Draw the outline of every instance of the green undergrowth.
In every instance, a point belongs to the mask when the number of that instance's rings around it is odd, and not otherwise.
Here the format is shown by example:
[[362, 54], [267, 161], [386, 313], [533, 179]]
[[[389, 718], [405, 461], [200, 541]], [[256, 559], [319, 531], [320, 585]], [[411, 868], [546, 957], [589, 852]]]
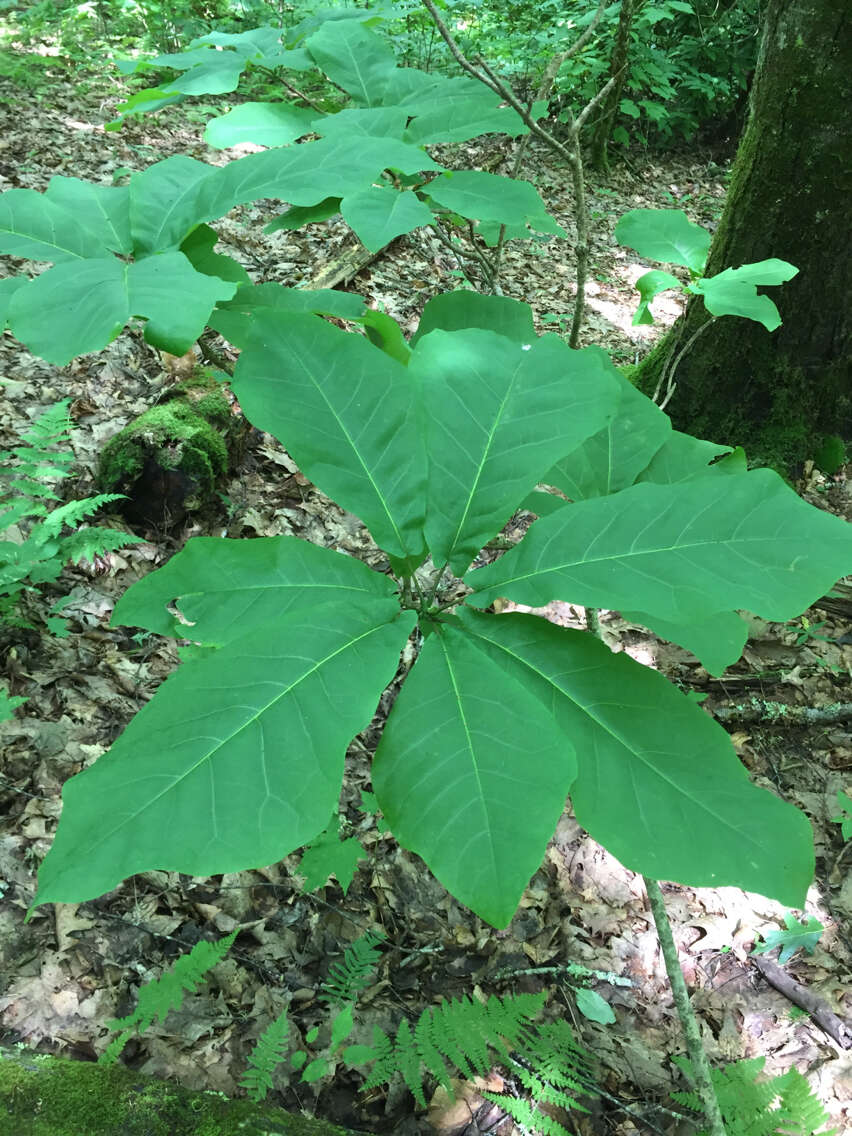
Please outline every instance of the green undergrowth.
[[105, 1066], [13, 1050], [0, 1053], [0, 1130], [19, 1136], [224, 1136], [346, 1136], [346, 1130], [325, 1122], [294, 1116], [279, 1108], [241, 1100], [231, 1100], [218, 1093], [188, 1091], [173, 1083], [157, 1081], [119, 1065]]

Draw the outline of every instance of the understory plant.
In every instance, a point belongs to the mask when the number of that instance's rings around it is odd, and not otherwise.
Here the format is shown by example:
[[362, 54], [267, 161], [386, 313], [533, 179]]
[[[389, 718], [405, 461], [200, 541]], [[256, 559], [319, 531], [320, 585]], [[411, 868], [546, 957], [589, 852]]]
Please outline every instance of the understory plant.
[[[10, 450], [0, 465], [0, 624], [21, 628], [34, 627], [19, 611], [19, 602], [24, 592], [36, 590], [39, 585], [55, 582], [66, 564], [84, 559], [90, 561], [138, 541], [140, 537], [107, 528], [83, 526], [82, 522], [106, 504], [119, 499], [120, 495], [104, 494], [63, 503], [55, 487], [66, 477], [73, 459], [70, 443], [69, 398], [45, 410], [21, 436], [23, 444]], [[69, 601], [64, 597], [52, 605], [46, 621], [47, 630], [60, 637], [68, 636], [67, 622], [58, 614]]]
[[[623, 379], [598, 348], [572, 352], [557, 335], [536, 336], [526, 304], [459, 291], [427, 303], [407, 361], [312, 314], [273, 309], [253, 314], [232, 384], [253, 425], [278, 437], [308, 478], [367, 525], [383, 555], [374, 566], [288, 536], [236, 541], [200, 536], [120, 598], [113, 622], [184, 639], [188, 622], [203, 652], [165, 681], [104, 758], [66, 784], [59, 831], [41, 869], [36, 903], [91, 899], [130, 875], [156, 866], [203, 876], [273, 863], [318, 836], [338, 803], [346, 745], [370, 720], [386, 687], [399, 688], [372, 763], [373, 792], [395, 837], [422, 858], [450, 892], [496, 927], [506, 926], [561, 814], [569, 791], [579, 822], [627, 866], [648, 876], [697, 885], [733, 884], [800, 908], [812, 874], [812, 837], [803, 814], [750, 782], [724, 730], [659, 674], [608, 648], [589, 633], [563, 629], [534, 614], [488, 612], [498, 596], [536, 609], [556, 599], [614, 609], [695, 652], [715, 674], [739, 656], [747, 630], [738, 608], [775, 620], [787, 620], [823, 594], [852, 563], [852, 538], [843, 522], [803, 503], [774, 472], [710, 462], [726, 450], [672, 430], [668, 417]], [[486, 548], [524, 501], [541, 516], [502, 557]], [[409, 671], [400, 670], [400, 655], [409, 638], [418, 657]], [[560, 489], [568, 499], [534, 489], [540, 483]]]
[[[125, 188], [54, 177], [44, 194], [16, 189], [0, 195], [0, 251], [54, 265], [38, 276], [0, 280], [0, 318], [30, 350], [57, 364], [107, 345], [133, 316], [143, 318], [148, 342], [182, 355], [209, 326], [241, 350], [231, 387], [250, 422], [278, 439], [312, 484], [363, 522], [375, 542], [368, 563], [286, 535], [249, 540], [194, 537], [162, 568], [131, 586], [116, 605], [113, 622], [197, 644], [103, 758], [65, 784], [59, 829], [41, 868], [34, 904], [90, 900], [137, 872], [158, 868], [205, 876], [267, 865], [316, 840], [338, 808], [346, 747], [384, 705], [371, 773], [376, 801], [399, 844], [420, 856], [450, 893], [495, 927], [507, 926], [570, 797], [579, 823], [631, 870], [689, 885], [735, 885], [801, 908], [813, 871], [812, 835], [804, 814], [751, 782], [723, 729], [658, 673], [610, 650], [590, 632], [563, 629], [534, 613], [554, 600], [613, 610], [693, 652], [714, 675], [739, 658], [748, 630], [740, 609], [783, 622], [800, 614], [852, 568], [852, 537], [841, 521], [804, 503], [770, 470], [747, 471], [742, 455], [673, 430], [668, 417], [619, 373], [600, 349], [571, 350], [557, 335], [537, 336], [526, 303], [462, 291], [430, 299], [410, 341], [392, 319], [350, 294], [253, 284], [240, 264], [214, 251], [218, 235], [206, 224], [239, 203], [273, 196], [291, 204], [281, 224], [293, 228], [339, 210], [370, 249], [423, 224], [460, 218], [484, 233], [561, 233], [532, 185], [479, 172], [443, 170], [423, 146], [525, 127], [479, 85], [402, 68], [366, 24], [371, 10], [347, 9], [340, 19], [316, 19], [291, 38], [274, 29], [206, 37], [178, 65], [182, 78], [147, 102], [173, 102], [213, 81], [232, 91], [249, 60], [285, 56], [284, 69], [318, 68], [354, 101], [340, 112], [264, 103], [219, 119], [214, 136], [223, 146], [251, 140], [275, 147], [216, 167], [177, 155], [136, 174]], [[527, 608], [497, 615], [497, 598]]]

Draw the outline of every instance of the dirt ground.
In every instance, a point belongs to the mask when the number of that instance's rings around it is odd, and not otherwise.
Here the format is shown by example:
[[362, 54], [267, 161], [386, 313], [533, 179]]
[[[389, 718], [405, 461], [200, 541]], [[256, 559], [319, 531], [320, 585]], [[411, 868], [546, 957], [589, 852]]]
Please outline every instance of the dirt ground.
[[[359, 1000], [355, 1041], [369, 1041], [374, 1024], [389, 1032], [441, 997], [546, 990], [550, 1016], [570, 1019], [581, 1042], [595, 1057], [604, 1097], [570, 1121], [576, 1134], [675, 1131], [668, 1095], [679, 1079], [669, 1056], [684, 1049], [642, 883], [588, 837], [567, 811], [509, 929], [496, 932], [450, 898], [417, 858], [401, 850], [359, 807], [361, 790], [369, 788], [369, 749], [376, 724], [350, 747], [341, 809], [368, 852], [345, 896], [336, 882], [302, 895], [296, 855], [266, 869], [200, 880], [161, 870], [143, 873], [92, 903], [43, 907], [25, 924], [37, 869], [55, 831], [63, 782], [100, 756], [178, 662], [171, 642], [107, 626], [115, 601], [132, 582], [167, 560], [192, 535], [262, 536], [289, 533], [369, 558], [375, 553], [361, 524], [314, 490], [271, 437], [257, 435], [239, 472], [223, 487], [220, 511], [173, 528], [140, 531], [147, 540], [93, 568], [67, 568], [54, 592], [72, 595], [69, 638], [0, 629], [0, 679], [29, 701], [0, 730], [0, 1037], [93, 1061], [111, 1040], [104, 1023], [135, 1005], [135, 991], [200, 939], [240, 930], [235, 946], [199, 993], [124, 1051], [132, 1067], [195, 1087], [235, 1093], [252, 1043], [288, 1000], [296, 1040], [326, 1019], [318, 986], [347, 944], [372, 927], [388, 936], [374, 982]], [[846, 722], [791, 727], [771, 706], [818, 707], [850, 702], [850, 594], [807, 612], [808, 624], [780, 625], [754, 620], [743, 658], [720, 679], [712, 679], [693, 656], [606, 612], [603, 631], [611, 646], [663, 671], [684, 690], [706, 695], [705, 709], [721, 713], [751, 777], [802, 808], [814, 825], [818, 868], [806, 910], [826, 927], [812, 955], [799, 953], [785, 968], [841, 1018], [852, 1016], [849, 980], [852, 957], [852, 853], [835, 822], [838, 789], [852, 792], [852, 739]], [[852, 1122], [852, 1053], [765, 981], [749, 954], [756, 940], [784, 924], [780, 905], [733, 888], [664, 888], [680, 954], [712, 1061], [764, 1056], [768, 1072], [805, 1071], [836, 1127]], [[177, 152], [220, 164], [230, 157], [200, 142], [204, 111], [183, 107], [130, 123], [118, 134], [102, 130], [124, 90], [106, 69], [73, 72], [58, 62], [46, 85], [0, 91], [13, 100], [11, 122], [0, 138], [0, 188], [44, 188], [55, 173], [105, 182]], [[584, 342], [602, 345], [620, 365], [637, 359], [679, 312], [670, 293], [655, 301], [656, 327], [631, 328], [635, 280], [647, 267], [613, 241], [614, 223], [627, 208], [679, 205], [701, 224], [716, 225], [724, 198], [726, 165], [719, 155], [697, 152], [675, 156], [635, 155], [589, 187], [594, 234]], [[104, 443], [175, 381], [176, 367], [130, 330], [105, 350], [58, 369], [32, 357], [8, 334], [0, 338], [0, 446], [10, 448], [33, 417], [62, 397], [73, 398], [76, 497], [93, 491], [98, 454]], [[335, 1076], [308, 1086], [288, 1077], [285, 1063], [276, 1082], [278, 1103], [350, 1126], [397, 1133], [513, 1131], [470, 1092], [454, 1113], [438, 1097], [424, 1114], [402, 1086], [360, 1094], [358, 1075], [341, 1067]], [[261, 202], [235, 211], [218, 226], [222, 250], [242, 261], [255, 281], [302, 285], [351, 238], [342, 221], [264, 236], [263, 224], [281, 210], [279, 203]], [[399, 238], [347, 286], [412, 330], [427, 298], [456, 285], [452, 256], [426, 236]], [[543, 331], [572, 311], [573, 263], [569, 241], [510, 245], [502, 278], [503, 293], [531, 303]], [[601, 1025], [579, 1017], [562, 977], [555, 969], [571, 962], [627, 980], [595, 985], [615, 1012], [615, 1024]], [[523, 174], [536, 184], [557, 220], [573, 232], [570, 178], [533, 144]], [[809, 470], [800, 488], [813, 503], [850, 518], [852, 493], [845, 469], [829, 480]], [[495, 143], [456, 147], [455, 165], [474, 165]], [[584, 612], [560, 604], [549, 616], [584, 627]], [[30, 611], [43, 617], [52, 599], [32, 597]], [[20, 272], [24, 262], [4, 258], [0, 275]]]

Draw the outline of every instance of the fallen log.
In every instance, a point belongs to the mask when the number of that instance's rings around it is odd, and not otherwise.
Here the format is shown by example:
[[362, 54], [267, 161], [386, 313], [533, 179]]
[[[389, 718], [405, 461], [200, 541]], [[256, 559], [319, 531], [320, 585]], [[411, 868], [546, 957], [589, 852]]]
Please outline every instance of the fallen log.
[[205, 1136], [369, 1136], [314, 1118], [296, 1116], [276, 1106], [226, 1098], [222, 1093], [191, 1091], [174, 1082], [160, 1081], [119, 1065], [103, 1065], [37, 1053], [22, 1046], [0, 1046], [0, 1132], [14, 1136]]

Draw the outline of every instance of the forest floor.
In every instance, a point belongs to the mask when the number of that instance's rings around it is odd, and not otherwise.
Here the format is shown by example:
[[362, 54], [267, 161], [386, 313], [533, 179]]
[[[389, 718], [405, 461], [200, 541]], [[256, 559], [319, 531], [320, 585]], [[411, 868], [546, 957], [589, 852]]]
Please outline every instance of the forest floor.
[[[289, 1001], [294, 1038], [326, 1020], [318, 986], [348, 944], [372, 927], [388, 936], [375, 980], [358, 1000], [356, 1041], [370, 1042], [374, 1024], [389, 1032], [442, 997], [546, 990], [550, 1016], [566, 1016], [594, 1060], [606, 1094], [569, 1120], [575, 1134], [675, 1131], [668, 1094], [680, 1083], [670, 1059], [683, 1045], [642, 883], [583, 832], [567, 810], [509, 928], [496, 932], [451, 898], [416, 858], [401, 850], [358, 805], [371, 776], [363, 745], [350, 747], [341, 810], [368, 853], [346, 895], [335, 883], [303, 895], [297, 854], [266, 869], [200, 880], [161, 870], [141, 874], [94, 902], [39, 908], [25, 925], [37, 868], [55, 830], [63, 782], [100, 756], [178, 663], [172, 642], [107, 626], [116, 599], [130, 584], [168, 559], [192, 535], [264, 536], [287, 532], [357, 555], [370, 554], [369, 537], [358, 521], [315, 491], [271, 437], [257, 435], [241, 468], [222, 487], [222, 514], [141, 533], [147, 541], [110, 558], [106, 569], [67, 568], [54, 591], [70, 595], [71, 634], [62, 640], [38, 631], [0, 631], [0, 680], [28, 700], [0, 730], [0, 1037], [93, 1061], [111, 1040], [104, 1022], [130, 1011], [137, 989], [199, 940], [241, 929], [235, 946], [205, 987], [124, 1051], [134, 1069], [234, 1095], [255, 1038]], [[754, 620], [742, 659], [716, 680], [687, 651], [661, 642], [612, 612], [602, 615], [608, 643], [655, 667], [722, 717], [752, 778], [803, 809], [814, 825], [818, 869], [806, 910], [826, 927], [812, 954], [798, 952], [786, 969], [838, 1015], [852, 1017], [849, 982], [852, 965], [850, 850], [835, 822], [838, 790], [852, 791], [852, 742], [847, 725], [790, 726], [778, 708], [848, 703], [852, 658], [848, 602], [807, 612], [808, 623], [781, 625]], [[749, 954], [758, 939], [784, 926], [780, 905], [734, 888], [664, 887], [680, 956], [713, 1062], [763, 1056], [768, 1072], [802, 1069], [839, 1129], [852, 1122], [852, 1053], [765, 981]], [[43, 188], [56, 173], [110, 183], [174, 153], [223, 164], [233, 154], [209, 150], [200, 140], [206, 110], [185, 105], [103, 132], [125, 90], [106, 67], [72, 68], [48, 56], [26, 81], [5, 85], [12, 115], [0, 139], [0, 189]], [[657, 326], [633, 329], [634, 282], [647, 266], [613, 241], [614, 223], [629, 208], [679, 206], [700, 224], [715, 225], [725, 196], [725, 162], [707, 152], [635, 155], [589, 185], [594, 232], [584, 344], [601, 344], [619, 365], [636, 360], [677, 316], [680, 304], [667, 293], [654, 304]], [[7, 450], [37, 414], [63, 397], [73, 398], [76, 497], [93, 492], [99, 452], [107, 439], [158, 398], [180, 370], [131, 330], [105, 350], [57, 369], [31, 356], [8, 334], [0, 338], [0, 445]], [[469, 1090], [454, 1112], [437, 1095], [427, 1116], [401, 1086], [360, 1095], [358, 1074], [347, 1070], [311, 1085], [289, 1082], [285, 1063], [276, 1082], [278, 1103], [355, 1127], [402, 1134], [514, 1131]], [[243, 262], [254, 280], [302, 285], [351, 238], [341, 221], [265, 236], [262, 225], [282, 210], [279, 203], [262, 202], [237, 210], [218, 226], [223, 250]], [[347, 286], [412, 330], [427, 298], [458, 284], [451, 255], [420, 233], [396, 241]], [[511, 244], [501, 280], [504, 293], [531, 303], [541, 330], [556, 330], [572, 310], [573, 265], [570, 241]], [[615, 1025], [602, 1025], [580, 1017], [559, 967], [571, 962], [627, 980], [594, 986], [615, 1011]], [[535, 183], [556, 219], [573, 231], [570, 177], [534, 144], [521, 174]], [[852, 482], [807, 471], [799, 488], [811, 502], [850, 518]], [[455, 165], [471, 166], [501, 143], [492, 139], [455, 148]], [[584, 612], [561, 604], [554, 617], [582, 628]], [[29, 599], [29, 612], [42, 620], [52, 597]], [[21, 272], [24, 262], [5, 258], [0, 274]]]

